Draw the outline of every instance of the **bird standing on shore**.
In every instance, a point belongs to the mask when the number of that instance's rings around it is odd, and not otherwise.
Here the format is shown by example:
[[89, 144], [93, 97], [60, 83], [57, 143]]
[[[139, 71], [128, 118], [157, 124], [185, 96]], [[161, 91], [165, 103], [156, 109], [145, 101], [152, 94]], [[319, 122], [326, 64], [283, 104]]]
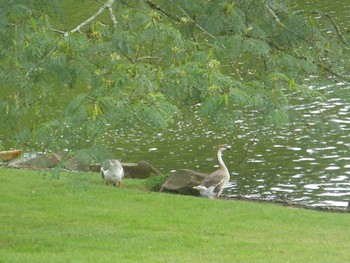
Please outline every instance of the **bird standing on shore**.
[[222, 159], [222, 152], [226, 150], [232, 150], [231, 146], [224, 144], [219, 147], [217, 154], [217, 156], [219, 164], [219, 169], [209, 175], [200, 185], [199, 185], [192, 188], [199, 190], [201, 195], [202, 196], [210, 198], [210, 199], [219, 198], [225, 185], [230, 179], [230, 175], [228, 170], [225, 164]]
[[111, 160], [106, 160], [101, 166], [100, 172], [103, 179], [107, 185], [111, 182], [115, 187], [118, 182], [118, 187], [121, 188], [122, 184], [122, 178], [124, 178], [124, 172], [123, 168], [121, 164], [118, 160], [114, 159], [109, 159]]

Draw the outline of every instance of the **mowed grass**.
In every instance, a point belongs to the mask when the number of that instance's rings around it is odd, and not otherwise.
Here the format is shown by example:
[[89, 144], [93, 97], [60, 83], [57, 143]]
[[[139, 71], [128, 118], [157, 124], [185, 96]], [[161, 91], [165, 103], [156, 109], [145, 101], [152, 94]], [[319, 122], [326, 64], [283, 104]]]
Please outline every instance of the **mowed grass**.
[[67, 173], [55, 174], [24, 170], [0, 169], [0, 262], [348, 262], [350, 258], [350, 214], [329, 213], [290, 208], [276, 205], [247, 202], [243, 201], [211, 200], [195, 197], [149, 192], [143, 190], [144, 180], [124, 180], [124, 188], [107, 187], [97, 173]]

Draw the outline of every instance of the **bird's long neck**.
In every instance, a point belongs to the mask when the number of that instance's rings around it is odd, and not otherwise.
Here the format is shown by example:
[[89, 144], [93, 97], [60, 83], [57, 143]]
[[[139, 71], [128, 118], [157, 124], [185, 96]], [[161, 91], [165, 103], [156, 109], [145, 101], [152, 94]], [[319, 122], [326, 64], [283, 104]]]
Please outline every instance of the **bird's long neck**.
[[226, 170], [227, 170], [227, 168], [224, 162], [223, 163], [222, 155], [222, 151], [220, 148], [217, 153], [217, 156], [220, 168], [222, 168]]

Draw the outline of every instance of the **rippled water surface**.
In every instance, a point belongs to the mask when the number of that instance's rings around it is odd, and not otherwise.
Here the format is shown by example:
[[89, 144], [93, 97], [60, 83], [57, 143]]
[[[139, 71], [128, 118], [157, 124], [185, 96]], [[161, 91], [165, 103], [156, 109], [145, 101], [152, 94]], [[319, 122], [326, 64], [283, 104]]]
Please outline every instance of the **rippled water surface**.
[[[231, 127], [222, 127], [219, 132], [215, 124], [203, 122], [199, 117], [180, 120], [171, 130], [163, 132], [151, 132], [147, 135], [130, 132], [125, 134], [119, 134], [123, 145], [119, 151], [121, 158], [134, 160], [147, 159], [158, 168], [165, 172], [175, 169], [182, 168], [194, 169], [203, 172], [212, 172], [217, 166], [215, 151], [216, 146], [223, 143], [229, 143], [233, 145], [233, 151], [225, 152], [224, 159], [231, 173], [231, 181], [223, 193], [230, 196], [242, 195], [248, 197], [267, 199], [277, 199], [304, 203], [315, 206], [327, 206], [346, 207], [350, 198], [350, 156], [349, 152], [350, 142], [349, 136], [350, 130], [350, 95], [349, 84], [339, 83], [332, 86], [326, 86], [320, 89], [327, 97], [327, 101], [311, 103], [298, 101], [295, 111], [304, 117], [305, 124], [301, 126], [291, 126], [278, 130], [271, 128], [261, 129], [248, 119], [237, 120]], [[292, 5], [297, 4], [300, 9], [318, 9], [331, 15], [345, 32], [349, 28], [350, 6], [350, 1], [329, 1], [316, 0], [312, 1], [291, 1]], [[123, 141], [131, 141], [124, 145]], [[320, 123], [315, 122], [319, 117]]]
[[[305, 126], [289, 126], [285, 128], [276, 130], [266, 127], [261, 130], [247, 119], [238, 120], [230, 127], [223, 127], [219, 132], [214, 123], [205, 122], [198, 117], [188, 119], [184, 118], [180, 120], [169, 130], [160, 132], [155, 131], [146, 133], [128, 131], [124, 133], [120, 131], [106, 137], [116, 137], [116, 144], [110, 146], [122, 160], [135, 161], [146, 159], [159, 169], [166, 173], [174, 169], [185, 168], [192, 169], [206, 173], [213, 172], [217, 168], [216, 151], [216, 146], [223, 143], [232, 144], [234, 150], [225, 152], [223, 157], [231, 174], [231, 181], [223, 193], [230, 196], [241, 195], [254, 198], [286, 200], [305, 203], [316, 206], [331, 206], [346, 207], [350, 198], [350, 158], [349, 149], [350, 111], [349, 88], [345, 85], [325, 88], [330, 100], [308, 105], [298, 106], [294, 109], [305, 117]], [[318, 117], [323, 120], [323, 124], [317, 124], [311, 121]]]

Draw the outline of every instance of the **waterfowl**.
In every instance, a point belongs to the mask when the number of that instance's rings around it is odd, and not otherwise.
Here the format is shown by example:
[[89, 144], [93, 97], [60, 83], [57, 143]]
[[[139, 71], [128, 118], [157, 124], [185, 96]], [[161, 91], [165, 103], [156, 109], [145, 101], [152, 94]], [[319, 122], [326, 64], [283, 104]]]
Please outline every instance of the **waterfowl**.
[[217, 156], [219, 164], [219, 169], [209, 175], [208, 176], [200, 185], [192, 187], [195, 189], [199, 190], [201, 195], [202, 196], [210, 198], [210, 199], [219, 198], [225, 185], [230, 179], [230, 175], [228, 170], [225, 164], [222, 159], [222, 155], [223, 151], [232, 149], [230, 145], [224, 144], [219, 147], [217, 154]]
[[123, 168], [121, 164], [118, 160], [114, 159], [110, 159], [102, 163], [100, 171], [103, 179], [107, 185], [111, 182], [115, 187], [118, 182], [118, 184], [119, 189], [122, 185], [122, 178], [124, 178], [124, 172]]

